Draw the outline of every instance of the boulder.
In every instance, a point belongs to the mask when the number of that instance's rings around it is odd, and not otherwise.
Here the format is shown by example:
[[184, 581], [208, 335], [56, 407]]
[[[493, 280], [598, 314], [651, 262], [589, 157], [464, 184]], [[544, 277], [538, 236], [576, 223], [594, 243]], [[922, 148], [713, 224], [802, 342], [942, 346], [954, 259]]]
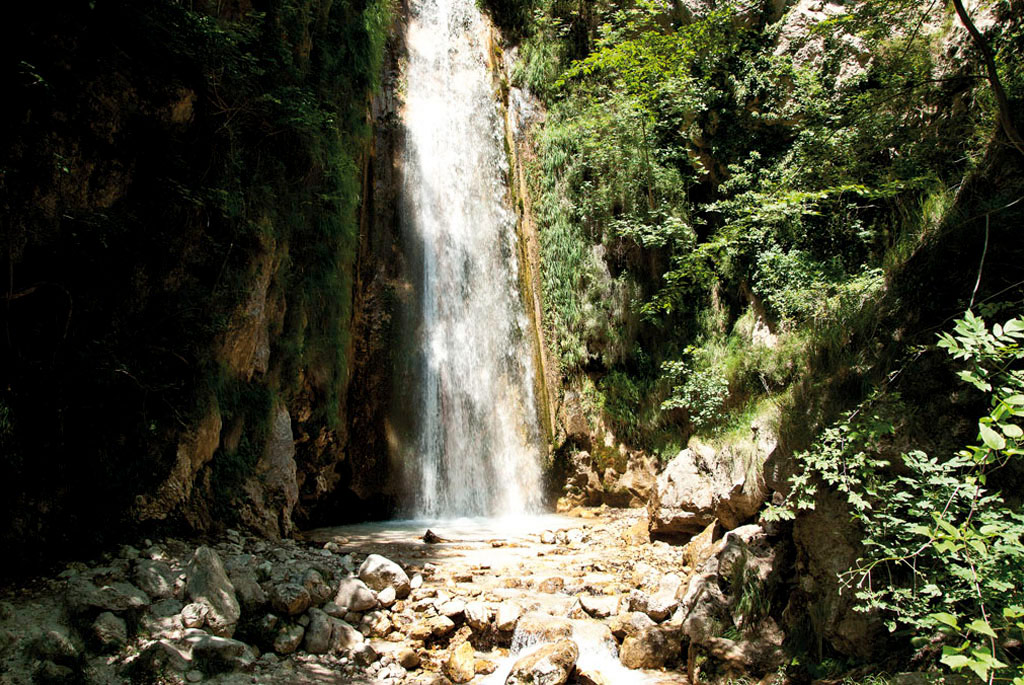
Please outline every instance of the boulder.
[[572, 624], [568, 619], [537, 612], [531, 612], [521, 617], [515, 629], [516, 640], [524, 644], [531, 644], [541, 642], [553, 642], [559, 639], [572, 637]]
[[573, 641], [568, 639], [561, 639], [551, 644], [545, 644], [535, 651], [517, 660], [505, 681], [505, 685], [562, 685], [568, 681], [574, 670], [576, 661], [579, 656], [579, 649]]
[[255, 659], [251, 649], [245, 643], [235, 640], [214, 635], [210, 635], [200, 630], [195, 630], [186, 635], [184, 642], [191, 648], [191, 661], [194, 666], [205, 672], [217, 672], [240, 669], [253, 663]]
[[108, 612], [117, 613], [144, 609], [151, 601], [146, 594], [130, 583], [124, 582], [113, 582], [109, 584], [98, 586], [84, 576], [75, 576], [68, 580], [65, 595], [65, 601], [70, 612], [75, 615]]
[[273, 649], [277, 654], [282, 655], [292, 654], [298, 649], [304, 638], [305, 630], [301, 625], [293, 624], [286, 624], [279, 629], [273, 641]]
[[332, 629], [330, 647], [330, 651], [340, 653], [348, 653], [353, 649], [364, 641], [363, 635], [351, 625], [344, 621], [337, 619], [332, 619], [331, 623]]
[[631, 669], [655, 669], [662, 668], [665, 664], [679, 655], [681, 648], [680, 636], [674, 631], [667, 630], [658, 626], [650, 626], [626, 637], [623, 641], [619, 651], [619, 658], [623, 665]]
[[656, 625], [654, 621], [644, 613], [638, 612], [629, 612], [612, 617], [608, 624], [609, 628], [616, 639], [623, 640], [625, 637], [634, 635], [641, 631]]
[[618, 597], [604, 595], [600, 596], [581, 595], [579, 599], [582, 609], [590, 616], [596, 618], [606, 618], [616, 613], [618, 606]]
[[71, 629], [63, 625], [54, 625], [45, 629], [29, 643], [29, 652], [33, 658], [43, 661], [49, 661], [63, 665], [75, 665], [84, 655], [84, 647], [76, 633]]
[[381, 607], [386, 608], [392, 607], [395, 603], [397, 599], [396, 590], [392, 587], [386, 587], [377, 594], [377, 600]]
[[346, 611], [360, 612], [369, 610], [375, 607], [377, 603], [377, 598], [362, 580], [355, 578], [346, 578], [341, 581], [335, 598], [334, 603]]
[[471, 602], [466, 604], [464, 613], [466, 622], [474, 631], [481, 632], [486, 630], [489, 626], [492, 612], [483, 602]]
[[253, 569], [246, 568], [230, 570], [229, 579], [236, 590], [236, 596], [242, 608], [248, 612], [256, 613], [268, 603], [267, 595], [258, 581], [256, 573]]
[[472, 680], [476, 675], [475, 664], [475, 651], [469, 642], [462, 642], [452, 650], [444, 664], [444, 674], [454, 683], [466, 683]]
[[205, 623], [209, 608], [205, 603], [193, 602], [181, 608], [181, 619], [182, 625], [186, 628], [201, 628]]
[[499, 605], [495, 618], [495, 627], [500, 631], [510, 632], [514, 630], [521, 616], [521, 609], [515, 602], [507, 601]]
[[99, 647], [101, 652], [116, 652], [126, 645], [128, 640], [128, 630], [126, 622], [121, 618], [110, 612], [104, 612], [97, 617], [92, 626], [91, 633], [95, 642]]
[[466, 605], [465, 601], [458, 599], [452, 599], [441, 604], [437, 609], [438, 613], [453, 620], [457, 620], [463, 616], [465, 611]]
[[204, 604], [207, 608], [206, 623], [214, 634], [224, 637], [231, 637], [241, 615], [241, 610], [234, 590], [218, 554], [209, 547], [201, 546], [195, 552], [187, 567], [187, 579], [186, 592], [193, 602]]
[[141, 559], [136, 562], [134, 577], [135, 585], [153, 599], [165, 599], [174, 597], [177, 576], [166, 562], [157, 560]]
[[376, 591], [380, 591], [387, 587], [394, 588], [397, 598], [402, 599], [408, 596], [411, 590], [410, 579], [403, 569], [391, 560], [379, 555], [370, 554], [360, 567], [358, 573], [359, 578], [370, 588]]
[[301, 614], [309, 608], [311, 604], [310, 594], [303, 586], [293, 583], [284, 583], [273, 587], [271, 594], [271, 604], [275, 611], [286, 616], [296, 616]]
[[420, 665], [421, 659], [416, 650], [407, 647], [397, 651], [396, 660], [405, 670], [412, 670], [416, 668]]
[[368, 667], [379, 659], [379, 655], [372, 645], [368, 642], [362, 642], [349, 650], [349, 656], [355, 664], [365, 667]]
[[312, 568], [305, 571], [302, 580], [302, 586], [306, 589], [310, 596], [312, 606], [321, 606], [333, 597], [335, 594], [325, 580], [320, 572]]
[[550, 577], [543, 580], [538, 584], [537, 588], [539, 592], [550, 594], [561, 592], [565, 585], [564, 579], [556, 576], [557, 577]]
[[652, 536], [693, 536], [702, 532], [717, 519], [728, 529], [734, 529], [756, 514], [765, 501], [767, 490], [759, 474], [760, 468], [768, 455], [744, 445], [727, 447], [717, 450], [692, 440], [692, 447], [685, 449], [667, 465], [651, 491], [648, 507], [650, 531]]
[[308, 613], [309, 623], [305, 629], [305, 651], [311, 654], [324, 654], [330, 651], [333, 626], [330, 617], [324, 612], [313, 607]]
[[657, 591], [648, 598], [646, 612], [653, 620], [660, 622], [667, 619], [679, 606], [677, 594], [683, 582], [676, 574], [666, 574], [661, 580]]

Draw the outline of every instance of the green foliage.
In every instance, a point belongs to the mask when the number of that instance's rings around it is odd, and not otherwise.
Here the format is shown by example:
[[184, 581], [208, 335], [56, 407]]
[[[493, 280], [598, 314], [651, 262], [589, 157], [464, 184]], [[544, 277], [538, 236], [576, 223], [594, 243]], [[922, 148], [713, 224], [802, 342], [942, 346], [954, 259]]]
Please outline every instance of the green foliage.
[[[776, 28], [766, 24], [766, 9], [729, 1], [703, 11], [649, 1], [583, 3], [535, 0], [514, 80], [544, 98], [548, 108], [531, 174], [540, 236], [546, 327], [564, 376], [623, 373], [649, 388], [664, 414], [637, 435], [647, 441], [674, 422], [677, 433], [712, 430], [724, 413], [785, 391], [801, 371], [838, 373], [865, 367], [855, 343], [874, 334], [890, 280], [943, 221], [954, 197], [951, 188], [983, 157], [994, 122], [983, 81], [977, 79], [970, 61], [954, 73], [942, 56], [951, 23], [936, 20], [937, 7], [911, 2], [858, 2], [791, 40], [788, 50], [778, 51]], [[776, 348], [753, 349], [734, 328], [749, 307], [754, 307], [779, 338]], [[1022, 53], [1019, 22], [1009, 21], [992, 43], [1014, 65]], [[711, 335], [702, 323], [711, 307], [723, 321]], [[954, 114], [949, 102], [981, 103]], [[687, 348], [694, 350], [684, 370], [678, 366]], [[665, 365], [660, 385], [649, 380]]]
[[978, 419], [977, 441], [943, 461], [918, 450], [905, 451], [897, 461], [885, 456], [884, 441], [894, 432], [890, 418], [910, 411], [895, 392], [877, 394], [825, 431], [813, 448], [796, 456], [803, 469], [791, 479], [793, 488], [786, 507], [769, 512], [769, 518], [791, 518], [801, 510], [814, 509], [821, 487], [844, 498], [864, 534], [864, 554], [845, 576], [863, 611], [881, 611], [892, 631], [902, 628], [939, 633], [944, 641], [941, 662], [956, 670], [967, 668], [986, 681], [994, 677], [1024, 682], [1024, 663], [1006, 645], [1024, 636], [1024, 519], [1018, 498], [1007, 500], [996, 487], [1021, 462], [1024, 409], [1024, 320], [1017, 317], [991, 327], [970, 311], [947, 333], [941, 334], [938, 347], [966, 366], [957, 375], [986, 396], [990, 410]]
[[[725, 418], [722, 411], [729, 392], [728, 382], [720, 368], [695, 368], [684, 362], [666, 362], [662, 367], [665, 374], [673, 384], [672, 394], [661, 405], [662, 409], [668, 410], [680, 408], [685, 409], [689, 412], [690, 419], [698, 429], [713, 426]], [[683, 380], [683, 384], [676, 384]]]

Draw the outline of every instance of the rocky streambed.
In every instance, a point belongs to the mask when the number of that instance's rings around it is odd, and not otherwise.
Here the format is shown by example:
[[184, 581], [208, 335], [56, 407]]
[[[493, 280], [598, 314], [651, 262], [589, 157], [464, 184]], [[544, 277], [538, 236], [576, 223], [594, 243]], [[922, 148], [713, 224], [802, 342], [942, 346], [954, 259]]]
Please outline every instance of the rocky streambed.
[[783, 634], [756, 602], [773, 591], [776, 550], [763, 529], [746, 525], [717, 538], [714, 523], [684, 546], [649, 541], [643, 509], [576, 509], [571, 516], [503, 521], [435, 523], [426, 543], [423, 523], [369, 525], [312, 531], [298, 539], [270, 542], [229, 531], [220, 541], [144, 540], [90, 564], [73, 563], [58, 576], [7, 592], [0, 607], [0, 683], [64, 682], [69, 683], [471, 683], [686, 683], [705, 674], [729, 675], [773, 673], [780, 659]]

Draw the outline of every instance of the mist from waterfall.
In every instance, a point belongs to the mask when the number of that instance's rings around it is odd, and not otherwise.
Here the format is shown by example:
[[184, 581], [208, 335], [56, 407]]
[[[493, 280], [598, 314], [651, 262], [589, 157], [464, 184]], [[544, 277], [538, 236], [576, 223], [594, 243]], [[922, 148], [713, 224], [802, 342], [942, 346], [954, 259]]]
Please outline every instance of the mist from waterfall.
[[410, 286], [404, 320], [399, 326], [404, 351], [399, 373], [398, 398], [395, 423], [406, 427], [396, 439], [405, 514], [421, 518], [515, 515], [538, 512], [541, 500], [540, 440], [533, 386], [534, 372], [529, 341], [529, 323], [520, 298], [515, 217], [506, 206], [508, 163], [504, 145], [504, 130], [486, 57], [489, 29], [473, 0], [411, 0], [407, 38], [408, 60], [404, 70], [401, 231]]

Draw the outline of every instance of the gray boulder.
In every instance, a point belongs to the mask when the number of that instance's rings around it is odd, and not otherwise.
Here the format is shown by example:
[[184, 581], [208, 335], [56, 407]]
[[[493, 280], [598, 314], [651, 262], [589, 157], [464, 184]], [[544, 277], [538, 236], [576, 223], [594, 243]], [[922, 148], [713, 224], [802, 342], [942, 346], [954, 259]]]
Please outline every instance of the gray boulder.
[[397, 598], [402, 599], [408, 596], [411, 590], [410, 579], [404, 570], [394, 562], [380, 555], [370, 554], [360, 567], [357, 576], [370, 588], [378, 592], [388, 587], [394, 588]]
[[346, 578], [341, 580], [334, 602], [339, 607], [347, 612], [358, 612], [370, 610], [376, 606], [377, 602], [375, 595], [362, 580], [355, 578]]
[[219, 556], [213, 549], [202, 545], [195, 552], [187, 567], [187, 579], [186, 591], [190, 599], [207, 607], [206, 623], [214, 634], [228, 638], [232, 636], [241, 614], [240, 606], [235, 594], [235, 590], [229, 579]]

